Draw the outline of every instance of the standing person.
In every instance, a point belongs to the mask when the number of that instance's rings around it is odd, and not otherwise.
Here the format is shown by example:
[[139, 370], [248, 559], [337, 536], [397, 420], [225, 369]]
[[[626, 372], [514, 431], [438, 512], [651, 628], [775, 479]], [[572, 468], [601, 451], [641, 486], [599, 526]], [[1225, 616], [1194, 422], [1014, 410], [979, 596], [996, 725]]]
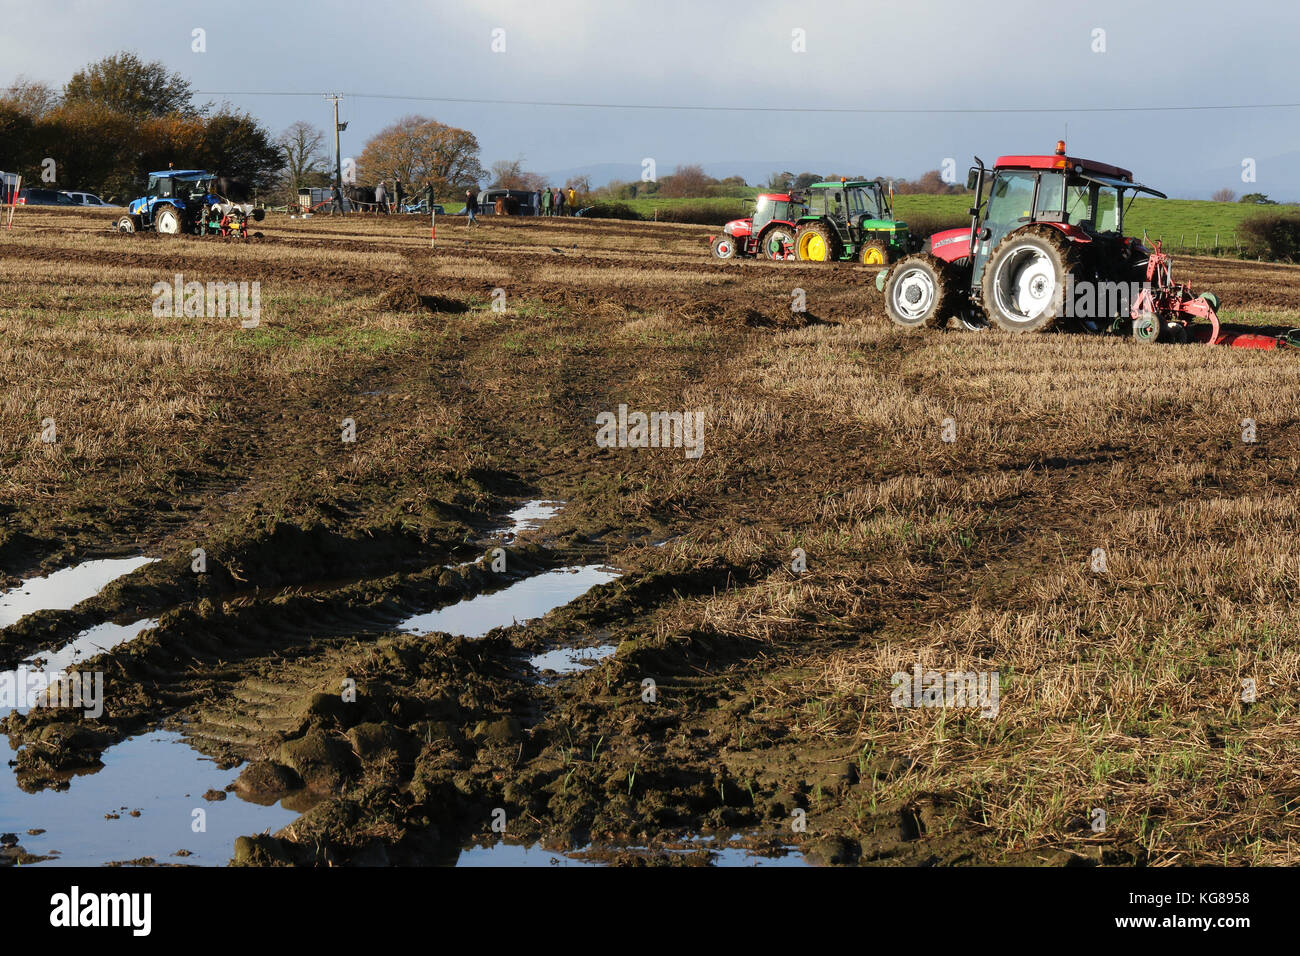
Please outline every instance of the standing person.
[[343, 195], [339, 183], [335, 180], [332, 190], [332, 200], [330, 214], [333, 216], [336, 210], [341, 215], [346, 215], [346, 209]]
[[422, 192], [422, 197], [429, 209], [431, 209], [434, 204], [434, 188], [431, 181], [427, 181], [426, 186]]
[[567, 199], [570, 217], [576, 213], [576, 191], [571, 185], [567, 190]]
[[475, 187], [472, 186], [466, 190], [466, 205], [467, 225], [472, 225], [477, 223], [476, 217], [477, 209], [477, 192]]
[[565, 203], [565, 195], [563, 189], [557, 188], [554, 193], [555, 215], [562, 217], [564, 215]]
[[552, 216], [553, 206], [553, 194], [551, 189], [548, 185], [543, 192], [542, 196], [543, 216], [548, 217]]
[[403, 204], [405, 196], [404, 188], [400, 177], [395, 177], [394, 187], [395, 203], [396, 212], [400, 213], [403, 212]]
[[387, 192], [385, 182], [381, 180], [375, 190], [375, 201], [378, 211], [386, 213], [388, 212]]

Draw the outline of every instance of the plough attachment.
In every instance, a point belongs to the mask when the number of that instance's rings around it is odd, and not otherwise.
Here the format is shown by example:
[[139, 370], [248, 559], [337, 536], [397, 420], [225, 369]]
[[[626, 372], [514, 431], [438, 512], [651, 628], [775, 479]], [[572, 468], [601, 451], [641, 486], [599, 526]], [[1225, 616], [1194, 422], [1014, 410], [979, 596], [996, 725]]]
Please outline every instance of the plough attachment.
[[[1171, 342], [1182, 344], [1192, 341], [1214, 345], [1264, 350], [1300, 347], [1300, 329], [1276, 335], [1245, 332], [1235, 333], [1222, 333], [1217, 313], [1220, 302], [1213, 293], [1196, 294], [1188, 285], [1173, 282], [1171, 274], [1171, 257], [1163, 252], [1161, 241], [1157, 240], [1147, 262], [1146, 283], [1131, 307], [1132, 333], [1135, 340], [1142, 343]], [[1191, 327], [1196, 319], [1208, 321], [1209, 327]]]

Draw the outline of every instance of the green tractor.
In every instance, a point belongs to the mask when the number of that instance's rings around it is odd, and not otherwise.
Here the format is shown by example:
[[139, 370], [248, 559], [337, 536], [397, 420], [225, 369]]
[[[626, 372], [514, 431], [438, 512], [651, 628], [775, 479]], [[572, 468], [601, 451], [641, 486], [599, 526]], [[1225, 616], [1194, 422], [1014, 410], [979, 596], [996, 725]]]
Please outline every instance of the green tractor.
[[797, 221], [795, 248], [798, 260], [819, 262], [856, 261], [869, 265], [888, 265], [914, 251], [906, 223], [894, 219], [887, 188], [882, 181], [842, 180], [819, 182], [807, 187], [807, 213]]

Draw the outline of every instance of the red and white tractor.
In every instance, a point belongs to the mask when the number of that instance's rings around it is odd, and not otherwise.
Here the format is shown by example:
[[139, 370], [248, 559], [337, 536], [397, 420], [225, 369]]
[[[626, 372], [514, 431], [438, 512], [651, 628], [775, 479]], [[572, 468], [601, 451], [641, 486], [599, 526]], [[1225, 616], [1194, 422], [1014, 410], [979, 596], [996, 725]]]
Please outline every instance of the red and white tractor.
[[722, 235], [708, 237], [713, 255], [721, 260], [738, 257], [759, 257], [774, 260], [791, 260], [796, 258], [795, 251], [796, 220], [803, 214], [805, 207], [803, 202], [786, 193], [759, 194], [752, 216], [731, 221], [724, 226]]
[[1124, 199], [1144, 192], [1165, 199], [1164, 194], [1135, 182], [1131, 171], [1107, 164], [1068, 156], [1063, 141], [1052, 155], [1012, 155], [1000, 157], [990, 171], [977, 156], [967, 181], [975, 196], [971, 226], [934, 233], [917, 254], [906, 257], [877, 277], [891, 320], [906, 328], [942, 326], [954, 315], [969, 329], [991, 324], [1009, 332], [1043, 331], [1071, 319], [1093, 332], [1111, 331], [1127, 321], [1137, 341], [1188, 341], [1190, 324], [1198, 317], [1212, 322], [1212, 342], [1218, 331], [1217, 300], [1171, 282], [1167, 256], [1123, 234]]

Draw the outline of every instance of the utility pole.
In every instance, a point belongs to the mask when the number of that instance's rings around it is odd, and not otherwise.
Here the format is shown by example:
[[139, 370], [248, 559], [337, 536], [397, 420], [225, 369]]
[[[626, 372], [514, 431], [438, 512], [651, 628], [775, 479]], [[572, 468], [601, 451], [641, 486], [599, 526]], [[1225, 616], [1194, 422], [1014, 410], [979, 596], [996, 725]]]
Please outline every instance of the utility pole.
[[343, 94], [325, 94], [324, 98], [333, 102], [333, 119], [335, 154], [335, 183], [341, 187], [342, 183], [341, 170], [340, 138], [339, 133], [347, 129], [347, 122], [340, 123], [338, 105]]

